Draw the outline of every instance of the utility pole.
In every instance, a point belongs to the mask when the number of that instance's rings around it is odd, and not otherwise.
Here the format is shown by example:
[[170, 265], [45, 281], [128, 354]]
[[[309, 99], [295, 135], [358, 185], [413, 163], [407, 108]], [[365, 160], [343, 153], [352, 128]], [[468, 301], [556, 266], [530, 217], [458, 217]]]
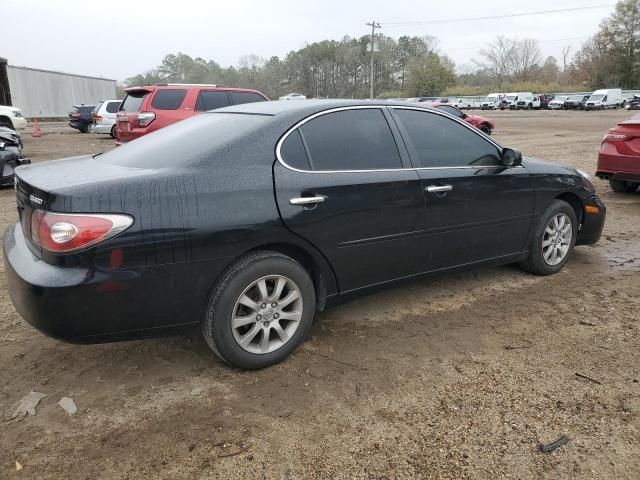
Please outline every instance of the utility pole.
[[374, 96], [374, 53], [375, 47], [374, 49], [375, 30], [378, 28], [382, 28], [381, 24], [374, 20], [370, 23], [366, 23], [367, 26], [371, 26], [372, 30], [371, 35], [371, 49], [370, 72], [370, 99], [373, 100]]

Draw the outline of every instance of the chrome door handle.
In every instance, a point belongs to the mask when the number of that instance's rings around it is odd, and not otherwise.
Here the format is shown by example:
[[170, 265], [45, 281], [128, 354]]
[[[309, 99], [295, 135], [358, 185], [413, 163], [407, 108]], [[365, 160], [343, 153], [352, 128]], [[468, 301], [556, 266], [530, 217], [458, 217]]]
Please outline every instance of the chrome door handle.
[[431, 185], [427, 187], [426, 186], [425, 190], [430, 193], [434, 193], [447, 192], [452, 190], [454, 186], [450, 185]]
[[326, 197], [324, 196], [315, 196], [311, 197], [305, 197], [293, 198], [288, 201], [292, 205], [308, 205], [320, 203], [324, 201]]

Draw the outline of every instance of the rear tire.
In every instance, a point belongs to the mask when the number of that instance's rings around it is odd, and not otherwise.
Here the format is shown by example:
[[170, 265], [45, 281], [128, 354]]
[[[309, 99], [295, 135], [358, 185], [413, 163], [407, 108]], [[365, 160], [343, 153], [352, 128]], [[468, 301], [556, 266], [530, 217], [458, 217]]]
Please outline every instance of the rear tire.
[[114, 140], [116, 137], [116, 129], [115, 125], [113, 125], [110, 131], [110, 135]]
[[555, 200], [541, 216], [530, 237], [530, 253], [528, 258], [520, 264], [521, 268], [536, 275], [550, 275], [559, 272], [567, 262], [574, 248], [578, 229], [578, 223], [576, 214], [571, 205], [561, 200]]
[[487, 135], [491, 135], [491, 130], [489, 126], [485, 124], [483, 124], [482, 126], [481, 124], [480, 130], [486, 134]]
[[609, 182], [611, 189], [616, 192], [623, 193], [627, 193], [634, 192], [637, 188], [639, 184], [622, 180], [610, 179]]
[[211, 350], [230, 366], [245, 369], [260, 369], [282, 361], [304, 340], [310, 330], [315, 313], [316, 298], [314, 285], [307, 271], [293, 259], [275, 251], [259, 251], [251, 253], [240, 259], [225, 272], [210, 296], [202, 326], [202, 333]]

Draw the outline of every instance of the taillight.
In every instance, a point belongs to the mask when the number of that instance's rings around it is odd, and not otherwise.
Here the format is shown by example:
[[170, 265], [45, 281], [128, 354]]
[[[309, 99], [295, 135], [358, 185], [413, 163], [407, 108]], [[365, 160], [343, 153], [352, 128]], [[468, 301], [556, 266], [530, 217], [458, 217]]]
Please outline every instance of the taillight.
[[102, 120], [102, 116], [94, 114], [93, 116], [93, 120], [96, 121], [100, 121]]
[[603, 141], [618, 142], [620, 142], [628, 140], [632, 138], [631, 136], [626, 134], [620, 133], [608, 133], [604, 135]]
[[34, 210], [32, 214], [31, 223], [32, 241], [46, 250], [55, 253], [67, 253], [95, 245], [122, 232], [130, 227], [133, 223], [133, 219], [129, 215], [115, 214], [65, 214]]
[[78, 119], [80, 118], [80, 114], [78, 113], [74, 113], [73, 115], [72, 113], [72, 118]]
[[142, 112], [138, 114], [138, 123], [140, 127], [145, 127], [147, 126], [154, 121], [156, 117], [154, 112]]

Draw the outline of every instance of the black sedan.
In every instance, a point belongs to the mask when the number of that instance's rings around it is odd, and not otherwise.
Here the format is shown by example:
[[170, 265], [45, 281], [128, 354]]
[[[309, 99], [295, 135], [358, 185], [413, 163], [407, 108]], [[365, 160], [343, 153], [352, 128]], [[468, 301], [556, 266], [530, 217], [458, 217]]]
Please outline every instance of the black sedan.
[[404, 103], [341, 101], [284, 102], [239, 105], [201, 114], [101, 155], [80, 157], [21, 167], [17, 171], [17, 199], [20, 222], [9, 229], [4, 238], [5, 269], [11, 297], [18, 312], [33, 326], [50, 335], [75, 342], [99, 342], [141, 332], [166, 331], [177, 326], [198, 324], [212, 350], [233, 366], [254, 370], [282, 360], [307, 336], [316, 312], [336, 303], [395, 282], [480, 267], [518, 262], [528, 272], [543, 275], [558, 273], [568, 261], [575, 245], [598, 242], [606, 213], [587, 175], [570, 168], [524, 158], [515, 150], [503, 147], [469, 124], [442, 111]]

